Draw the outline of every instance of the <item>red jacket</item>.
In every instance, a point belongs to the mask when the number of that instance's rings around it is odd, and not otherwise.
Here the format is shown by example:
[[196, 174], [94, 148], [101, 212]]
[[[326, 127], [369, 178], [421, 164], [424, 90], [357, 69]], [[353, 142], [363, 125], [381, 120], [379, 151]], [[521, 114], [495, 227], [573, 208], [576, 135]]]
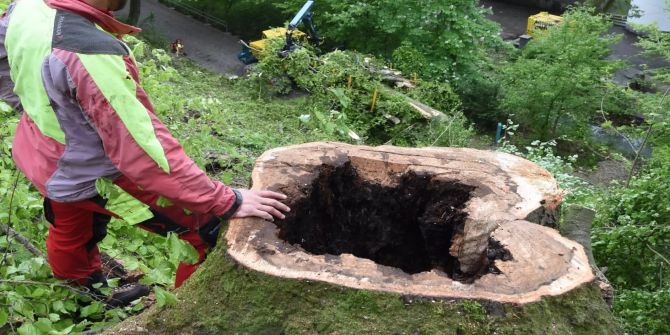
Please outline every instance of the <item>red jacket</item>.
[[[87, 199], [98, 194], [95, 183], [101, 178], [114, 179], [124, 175], [144, 190], [160, 195], [196, 213], [230, 216], [235, 211], [236, 193], [219, 182], [210, 180], [184, 152], [183, 148], [156, 116], [149, 98], [139, 83], [138, 69], [130, 50], [118, 37], [140, 30], [115, 20], [110, 13], [98, 10], [79, 0], [48, 0], [48, 7], [43, 0], [23, 0], [12, 4], [0, 22], [0, 96], [24, 112], [17, 129], [12, 151], [17, 166], [44, 195], [56, 201], [71, 202]], [[8, 80], [7, 63], [14, 80]]]

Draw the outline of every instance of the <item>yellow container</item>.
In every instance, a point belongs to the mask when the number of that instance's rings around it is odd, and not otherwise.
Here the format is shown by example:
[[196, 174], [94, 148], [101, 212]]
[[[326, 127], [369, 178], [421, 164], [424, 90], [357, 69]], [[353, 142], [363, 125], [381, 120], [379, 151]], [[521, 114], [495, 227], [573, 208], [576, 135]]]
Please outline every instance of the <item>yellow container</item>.
[[[255, 41], [249, 43], [253, 56], [260, 60], [266, 56], [264, 54], [268, 39], [284, 38], [287, 32], [286, 28], [281, 27], [279, 28], [274, 28], [266, 30], [262, 32], [262, 39]], [[297, 40], [303, 40], [307, 34], [299, 30], [293, 30], [293, 37]]]
[[563, 20], [563, 17], [555, 15], [550, 14], [547, 12], [540, 12], [540, 13], [533, 15], [528, 18], [527, 34], [535, 38], [539, 36], [550, 27], [560, 24]]

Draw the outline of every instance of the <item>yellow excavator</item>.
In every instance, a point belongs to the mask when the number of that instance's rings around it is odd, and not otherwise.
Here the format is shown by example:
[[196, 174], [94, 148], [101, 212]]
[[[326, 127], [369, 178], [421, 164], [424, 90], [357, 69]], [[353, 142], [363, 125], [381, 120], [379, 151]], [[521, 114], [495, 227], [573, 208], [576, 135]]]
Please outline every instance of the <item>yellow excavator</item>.
[[[274, 28], [266, 30], [262, 32], [262, 39], [247, 43], [240, 41], [243, 46], [241, 51], [238, 55], [238, 59], [245, 64], [251, 64], [256, 62], [266, 56], [266, 48], [268, 40], [271, 39], [285, 37], [285, 44], [279, 52], [280, 56], [285, 57], [291, 52], [300, 47], [295, 41], [301, 41], [307, 39], [310, 43], [318, 44], [321, 40], [317, 32], [314, 24], [311, 10], [314, 4], [314, 0], [309, 0], [303, 6], [289, 24], [287, 28]], [[308, 34], [297, 29], [298, 25], [304, 21]]]
[[527, 22], [527, 29], [526, 33], [520, 36], [512, 42], [517, 48], [523, 48], [531, 39], [540, 37], [544, 34], [549, 27], [555, 26], [563, 22], [563, 17], [555, 15], [550, 14], [547, 12], [541, 12], [534, 15], [529, 16]]
[[547, 12], [540, 12], [540, 13], [533, 15], [528, 18], [527, 29], [526, 34], [535, 38], [543, 34], [549, 27], [557, 25], [563, 22], [563, 17], [555, 15], [550, 14]]

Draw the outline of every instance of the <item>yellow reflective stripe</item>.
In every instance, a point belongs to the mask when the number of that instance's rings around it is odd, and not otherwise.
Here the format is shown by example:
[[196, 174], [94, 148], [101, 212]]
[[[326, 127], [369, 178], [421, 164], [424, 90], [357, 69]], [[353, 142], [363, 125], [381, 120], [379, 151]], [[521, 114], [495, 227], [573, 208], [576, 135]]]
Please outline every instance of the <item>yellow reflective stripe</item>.
[[56, 10], [45, 5], [44, 0], [24, 0], [16, 2], [15, 7], [12, 12], [5, 41], [10, 67], [10, 73], [12, 80], [15, 84], [14, 91], [19, 98], [25, 111], [35, 124], [42, 134], [65, 145], [65, 135], [60, 127], [57, 117], [50, 104], [49, 99], [43, 84], [41, 75], [42, 65], [51, 52], [52, 38]]
[[157, 138], [149, 112], [136, 97], [136, 83], [127, 71], [123, 56], [115, 55], [95, 55], [77, 54], [86, 70], [91, 76], [95, 83], [116, 113], [135, 141], [157, 164], [164, 172], [169, 173], [170, 168], [164, 149]]

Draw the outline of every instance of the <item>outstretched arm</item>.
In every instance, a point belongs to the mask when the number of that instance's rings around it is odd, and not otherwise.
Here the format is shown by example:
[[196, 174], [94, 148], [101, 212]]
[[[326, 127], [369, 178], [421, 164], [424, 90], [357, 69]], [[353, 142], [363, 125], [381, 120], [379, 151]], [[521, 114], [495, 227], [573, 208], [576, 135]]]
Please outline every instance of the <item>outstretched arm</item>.
[[196, 213], [209, 213], [222, 217], [260, 216], [267, 219], [284, 216], [279, 212], [289, 209], [278, 201], [284, 196], [274, 193], [240, 190], [239, 195], [230, 188], [217, 181], [212, 181], [185, 153], [182, 147], [155, 115], [149, 98], [139, 84], [137, 67], [129, 55], [94, 55], [80, 54], [55, 49], [54, 56], [67, 65], [73, 85], [76, 89], [74, 93], [90, 123], [97, 131], [102, 141], [105, 152], [120, 172], [144, 190], [161, 195]]

